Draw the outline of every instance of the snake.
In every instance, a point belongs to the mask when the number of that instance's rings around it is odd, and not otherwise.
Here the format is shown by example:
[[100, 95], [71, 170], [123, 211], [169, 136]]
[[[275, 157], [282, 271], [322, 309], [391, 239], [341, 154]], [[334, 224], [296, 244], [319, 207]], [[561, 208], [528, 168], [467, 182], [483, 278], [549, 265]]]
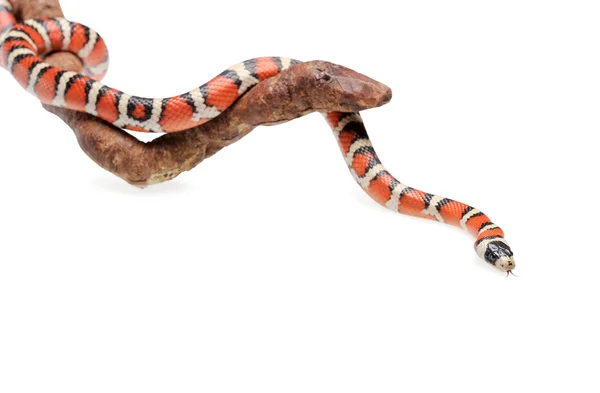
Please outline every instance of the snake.
[[[13, 12], [14, 3], [10, 0], [0, 0], [0, 65], [7, 70], [22, 87], [46, 104], [87, 113], [122, 128], [134, 131], [166, 133], [178, 132], [203, 124], [220, 115], [253, 86], [298, 64], [297, 60], [280, 57], [263, 57], [247, 60], [230, 67], [208, 82], [181, 95], [167, 98], [148, 98], [130, 95], [100, 83], [108, 68], [109, 58], [106, 44], [98, 33], [85, 25], [60, 18], [29, 19], [18, 23]], [[504, 231], [480, 210], [464, 203], [409, 187], [398, 180], [387, 171], [375, 151], [359, 113], [328, 112], [323, 114], [334, 134], [350, 172], [362, 189], [379, 204], [391, 210], [404, 214], [437, 221], [463, 228], [475, 238], [474, 248], [478, 256], [489, 264], [509, 274], [515, 267], [514, 255], [504, 236]], [[83, 62], [83, 74], [64, 70], [44, 62], [43, 57], [55, 51], [67, 51], [77, 56]]]

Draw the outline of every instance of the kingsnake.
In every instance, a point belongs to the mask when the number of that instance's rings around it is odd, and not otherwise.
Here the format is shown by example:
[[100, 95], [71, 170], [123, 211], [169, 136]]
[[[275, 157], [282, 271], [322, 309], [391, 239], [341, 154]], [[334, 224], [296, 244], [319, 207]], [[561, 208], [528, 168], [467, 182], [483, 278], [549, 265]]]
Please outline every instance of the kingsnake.
[[[163, 99], [155, 99], [132, 96], [99, 83], [108, 68], [108, 51], [102, 38], [93, 30], [81, 24], [58, 18], [28, 20], [18, 24], [14, 15], [11, 0], [0, 0], [0, 62], [22, 86], [44, 103], [89, 113], [117, 126], [135, 131], [176, 132], [202, 124], [218, 116], [254, 85], [295, 65], [299, 61], [278, 57], [265, 57], [248, 60], [229, 68], [209, 82], [182, 95]], [[515, 267], [513, 253], [505, 240], [503, 231], [479, 210], [460, 202], [414, 189], [398, 181], [384, 168], [371, 143], [359, 113], [330, 112], [324, 115], [334, 133], [352, 175], [369, 196], [383, 206], [400, 213], [435, 220], [462, 227], [476, 237], [475, 248], [477, 254], [487, 262], [508, 273]], [[44, 62], [41, 57], [55, 51], [68, 51], [78, 56], [84, 64], [86, 76], [56, 68]]]

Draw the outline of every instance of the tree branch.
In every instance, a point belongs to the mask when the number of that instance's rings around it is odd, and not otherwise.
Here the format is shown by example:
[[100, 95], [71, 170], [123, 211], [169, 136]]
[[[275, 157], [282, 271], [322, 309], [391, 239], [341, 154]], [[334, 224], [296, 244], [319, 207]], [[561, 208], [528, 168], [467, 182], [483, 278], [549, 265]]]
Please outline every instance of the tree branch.
[[[90, 115], [60, 108], [44, 105], [45, 109], [59, 117], [72, 128], [83, 151], [100, 166], [133, 185], [142, 186], [159, 183], [174, 178], [184, 171], [190, 170], [205, 159], [245, 136], [257, 126], [277, 124], [314, 112], [328, 112], [333, 111], [354, 112], [382, 105], [391, 100], [391, 90], [384, 85], [347, 68], [322, 61], [314, 61], [300, 64], [260, 83], [240, 98], [224, 113], [207, 123], [189, 130], [162, 136], [148, 143], [142, 142], [120, 129]], [[16, 7], [23, 19], [46, 17], [63, 17], [58, 0], [17, 0]], [[50, 55], [46, 60], [49, 64], [80, 73], [82, 67], [80, 60], [70, 53], [61, 52]]]

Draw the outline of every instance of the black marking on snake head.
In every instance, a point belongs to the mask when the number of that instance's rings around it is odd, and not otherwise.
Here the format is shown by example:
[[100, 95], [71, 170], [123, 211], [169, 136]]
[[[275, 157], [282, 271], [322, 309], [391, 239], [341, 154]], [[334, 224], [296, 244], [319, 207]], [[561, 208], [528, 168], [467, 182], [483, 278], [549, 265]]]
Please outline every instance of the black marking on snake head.
[[496, 261], [502, 257], [506, 256], [507, 257], [512, 257], [513, 253], [508, 245], [503, 242], [499, 241], [495, 241], [488, 244], [485, 252], [484, 257], [487, 262], [494, 265]]

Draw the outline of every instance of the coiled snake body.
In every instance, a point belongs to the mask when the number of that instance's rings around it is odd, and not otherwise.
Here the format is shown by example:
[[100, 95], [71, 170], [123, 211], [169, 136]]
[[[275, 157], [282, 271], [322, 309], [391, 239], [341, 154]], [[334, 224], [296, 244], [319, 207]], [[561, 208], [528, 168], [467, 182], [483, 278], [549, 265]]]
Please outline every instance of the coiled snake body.
[[[27, 20], [17, 25], [10, 0], [0, 0], [0, 65], [8, 70], [21, 85], [44, 103], [88, 113], [120, 127], [136, 131], [157, 132], [175, 132], [191, 128], [215, 118], [230, 106], [242, 95], [258, 83], [299, 63], [295, 60], [277, 57], [265, 57], [248, 60], [229, 68], [209, 82], [182, 95], [163, 99], [132, 96], [107, 86], [99, 82], [106, 72], [108, 65], [108, 53], [105, 43], [97, 33], [86, 26], [59, 18]], [[505, 240], [503, 231], [479, 210], [463, 203], [414, 189], [395, 179], [383, 166], [373, 148], [359, 113], [330, 112], [324, 115], [334, 133], [352, 175], [369, 196], [382, 205], [397, 212], [438, 221], [461, 227], [476, 237], [475, 250], [483, 260], [506, 272], [511, 272], [515, 265], [512, 251]], [[61, 50], [73, 53], [83, 61], [86, 76], [45, 64], [42, 57], [52, 52]]]

